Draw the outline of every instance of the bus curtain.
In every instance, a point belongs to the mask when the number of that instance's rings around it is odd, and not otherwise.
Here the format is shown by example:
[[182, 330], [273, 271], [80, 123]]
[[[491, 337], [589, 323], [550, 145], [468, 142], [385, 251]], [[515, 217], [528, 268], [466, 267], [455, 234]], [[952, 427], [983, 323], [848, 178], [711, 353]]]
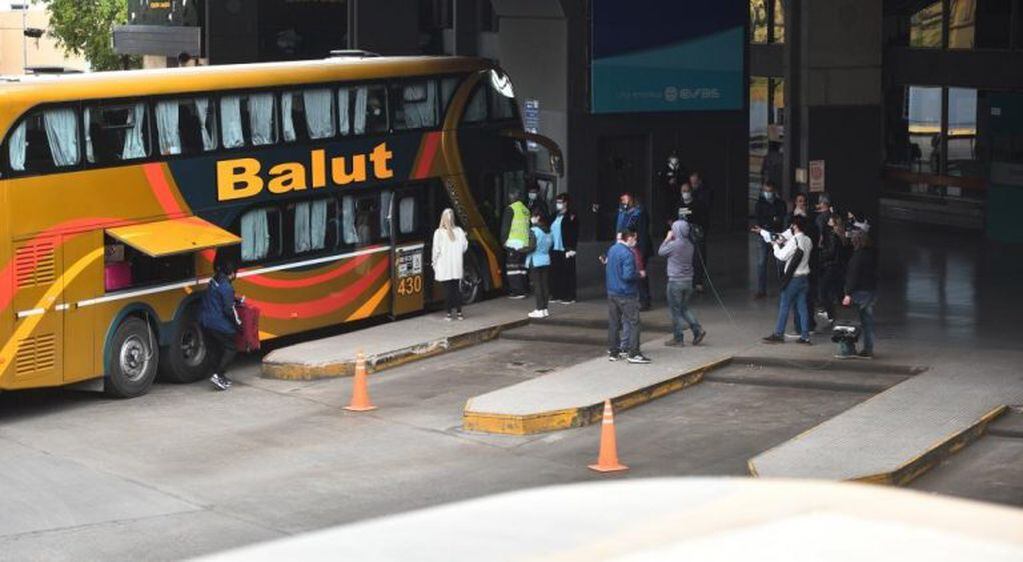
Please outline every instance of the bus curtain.
[[24, 171], [25, 167], [26, 153], [26, 121], [23, 120], [15, 129], [10, 138], [9, 143], [9, 162], [12, 169], [16, 171]]
[[327, 89], [311, 89], [303, 91], [303, 101], [305, 112], [305, 118], [310, 138], [315, 139], [321, 139], [331, 137], [335, 135], [334, 121], [331, 109], [331, 92]]
[[213, 127], [208, 126], [209, 114], [209, 98], [195, 98], [194, 102], [202, 134], [203, 146], [205, 151], [215, 150], [217, 146]]
[[244, 139], [241, 119], [240, 102], [240, 96], [223, 96], [220, 101], [222, 129], [221, 133], [224, 148], [236, 148], [244, 145]]
[[274, 94], [270, 93], [250, 94], [247, 101], [249, 116], [252, 145], [256, 146], [267, 145], [274, 143], [273, 117], [274, 109]]
[[268, 212], [266, 209], [257, 209], [244, 214], [241, 219], [241, 256], [243, 261], [253, 261], [261, 259], [268, 255], [270, 243]]
[[122, 154], [122, 160], [126, 160], [142, 158], [146, 157], [146, 151], [143, 136], [143, 127], [145, 120], [145, 109], [146, 107], [144, 103], [136, 103], [133, 108], [130, 126], [125, 132], [124, 144]]
[[70, 108], [46, 110], [43, 115], [46, 134], [54, 164], [59, 167], [77, 164], [79, 157], [79, 147], [77, 131], [78, 124], [76, 111]]
[[181, 142], [179, 128], [179, 101], [164, 101], [156, 103], [155, 113], [158, 132], [160, 151], [161, 155], [176, 155], [181, 154]]
[[314, 201], [297, 203], [295, 209], [295, 253], [324, 249], [326, 245], [326, 237], [328, 202], [324, 199]]
[[406, 127], [410, 129], [435, 126], [437, 121], [436, 110], [436, 82], [432, 80], [422, 84], [416, 84], [405, 87], [403, 91], [403, 108]]

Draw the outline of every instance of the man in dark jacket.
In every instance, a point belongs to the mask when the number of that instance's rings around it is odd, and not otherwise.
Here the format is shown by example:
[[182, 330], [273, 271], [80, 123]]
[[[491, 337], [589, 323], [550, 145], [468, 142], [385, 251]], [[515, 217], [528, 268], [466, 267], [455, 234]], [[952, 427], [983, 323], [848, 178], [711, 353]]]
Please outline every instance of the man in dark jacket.
[[551, 296], [553, 301], [571, 305], [576, 299], [576, 251], [578, 240], [578, 222], [577, 217], [570, 207], [570, 197], [566, 192], [557, 196], [555, 205], [557, 213], [551, 225], [551, 233], [553, 237], [553, 246], [551, 252]]
[[219, 363], [209, 381], [219, 390], [227, 390], [233, 384], [227, 376], [227, 368], [233, 360], [237, 351], [235, 340], [241, 325], [241, 320], [236, 311], [235, 293], [231, 283], [236, 274], [236, 267], [230, 259], [219, 259], [215, 265], [216, 271], [201, 299], [200, 323], [209, 339], [217, 343], [220, 349]]
[[[623, 193], [620, 198], [620, 209], [616, 221], [616, 232], [633, 231], [637, 233], [637, 242], [635, 247], [644, 263], [648, 261], [653, 252], [649, 234], [649, 217], [644, 206], [636, 197], [629, 193]], [[651, 306], [651, 298], [648, 278], [643, 277], [639, 283], [639, 301], [641, 310], [649, 310]]]
[[[755, 205], [756, 228], [775, 234], [784, 231], [787, 208], [785, 202], [776, 191], [776, 187], [773, 182], [768, 181], [763, 184], [762, 192]], [[761, 237], [757, 237], [758, 250], [757, 265], [758, 286], [754, 297], [758, 299], [766, 297], [768, 271], [770, 264], [774, 262], [772, 244]]]
[[862, 231], [854, 231], [852, 238], [854, 252], [848, 263], [845, 280], [843, 306], [850, 306], [855, 305], [860, 318], [863, 341], [863, 348], [857, 355], [862, 358], [872, 358], [874, 347], [874, 306], [876, 299], [877, 277], [877, 260], [876, 253], [869, 235]]

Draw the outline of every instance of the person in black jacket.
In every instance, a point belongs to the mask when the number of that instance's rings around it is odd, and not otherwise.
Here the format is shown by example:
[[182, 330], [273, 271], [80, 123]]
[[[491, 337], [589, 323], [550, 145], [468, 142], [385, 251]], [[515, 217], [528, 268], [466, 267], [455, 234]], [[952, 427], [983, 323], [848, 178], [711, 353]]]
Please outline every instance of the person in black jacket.
[[206, 336], [219, 347], [219, 361], [210, 380], [215, 388], [222, 391], [231, 388], [232, 382], [227, 376], [227, 369], [238, 351], [235, 340], [242, 323], [235, 308], [236, 300], [232, 282], [236, 274], [236, 266], [232, 260], [218, 255], [215, 261], [215, 273], [202, 297], [199, 320]]
[[843, 217], [837, 213], [831, 213], [828, 217], [821, 238], [820, 261], [820, 297], [819, 302], [828, 321], [833, 323], [835, 319], [835, 307], [841, 299], [845, 279], [846, 267], [851, 252], [850, 243], [846, 235]]
[[874, 306], [876, 299], [877, 277], [877, 256], [869, 235], [862, 231], [854, 231], [852, 238], [854, 252], [848, 264], [845, 280], [843, 306], [855, 306], [860, 318], [863, 341], [863, 348], [857, 355], [862, 358], [872, 358], [874, 349]]
[[573, 304], [576, 299], [576, 252], [578, 240], [578, 222], [576, 214], [570, 209], [570, 197], [566, 192], [557, 196], [555, 205], [556, 209], [556, 215], [551, 225], [551, 231], [553, 238], [553, 247], [551, 253], [551, 301], [563, 304]]
[[[756, 226], [754, 231], [763, 230], [772, 233], [780, 233], [785, 229], [787, 207], [785, 202], [776, 191], [775, 183], [766, 180], [763, 185], [762, 192], [755, 205]], [[766, 297], [767, 283], [769, 265], [774, 262], [772, 244], [758, 237], [756, 242], [758, 246], [757, 267], [757, 291], [753, 298], [761, 299]]]

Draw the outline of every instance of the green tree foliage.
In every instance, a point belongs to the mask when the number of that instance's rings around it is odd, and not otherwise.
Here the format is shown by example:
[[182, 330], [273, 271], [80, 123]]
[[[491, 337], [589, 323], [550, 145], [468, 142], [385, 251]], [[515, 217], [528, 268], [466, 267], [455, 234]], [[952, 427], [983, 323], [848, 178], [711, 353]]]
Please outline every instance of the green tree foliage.
[[50, 33], [57, 41], [59, 46], [67, 53], [84, 57], [95, 71], [125, 69], [138, 67], [140, 62], [137, 57], [119, 55], [114, 52], [112, 44], [112, 27], [127, 22], [127, 2], [123, 0], [36, 0], [46, 6], [50, 16]]

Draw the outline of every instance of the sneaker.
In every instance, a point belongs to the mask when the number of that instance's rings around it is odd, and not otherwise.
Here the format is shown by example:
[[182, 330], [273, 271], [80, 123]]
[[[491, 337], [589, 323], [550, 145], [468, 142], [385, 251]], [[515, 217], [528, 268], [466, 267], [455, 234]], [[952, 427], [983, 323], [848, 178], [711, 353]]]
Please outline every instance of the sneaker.
[[848, 360], [857, 358], [857, 355], [849, 354], [844, 354], [840, 353], [838, 354], [834, 354], [834, 358], [841, 360]]
[[526, 315], [530, 318], [538, 319], [544, 317], [542, 311], [538, 310], [535, 310], [531, 312]]
[[607, 352], [609, 361], [613, 362], [617, 361], [622, 358], [623, 354], [620, 350], [610, 350]]
[[544, 318], [549, 317], [549, 310], [545, 308], [546, 309], [541, 310], [542, 316]]
[[449, 313], [447, 313], [445, 319], [447, 321], [452, 321], [453, 319], [452, 315]]
[[627, 357], [627, 362], [633, 364], [647, 364], [652, 363], [650, 359], [640, 353], [636, 353]]
[[233, 385], [233, 381], [225, 375], [220, 375], [221, 380], [225, 383], [228, 388], [229, 388]]
[[517, 300], [526, 298], [526, 294], [522, 294], [520, 295], [509, 295], [508, 298], [513, 300]]
[[549, 303], [559, 304], [563, 304], [563, 302], [561, 299], [551, 298], [550, 300], [549, 298]]
[[228, 389], [228, 385], [222, 378], [219, 374], [213, 374], [209, 379], [212, 385], [218, 390], [223, 391]]
[[788, 333], [784, 334], [784, 339], [792, 341], [797, 340], [801, 338], [801, 335], [797, 333]]
[[797, 340], [797, 343], [805, 345], [813, 345], [811, 340], [809, 339], [805, 339], [801, 338]]
[[776, 334], [772, 334], [768, 336], [763, 338], [762, 337], [762, 342], [771, 344], [784, 343], [785, 339], [783, 336]]
[[684, 341], [672, 338], [665, 341], [663, 345], [670, 347], [684, 347]]
[[561, 303], [559, 304], [566, 305], [570, 305], [575, 303], [577, 301], [573, 300], [562, 300], [557, 302]]
[[465, 319], [462, 313], [460, 311], [458, 314], [457, 312], [456, 318], [457, 320], [461, 321]]
[[873, 359], [873, 355], [872, 351], [862, 350], [856, 354], [856, 357], [863, 359]]
[[700, 344], [704, 339], [706, 335], [706, 330], [701, 329], [698, 333], [694, 334], [692, 343], [694, 346]]

